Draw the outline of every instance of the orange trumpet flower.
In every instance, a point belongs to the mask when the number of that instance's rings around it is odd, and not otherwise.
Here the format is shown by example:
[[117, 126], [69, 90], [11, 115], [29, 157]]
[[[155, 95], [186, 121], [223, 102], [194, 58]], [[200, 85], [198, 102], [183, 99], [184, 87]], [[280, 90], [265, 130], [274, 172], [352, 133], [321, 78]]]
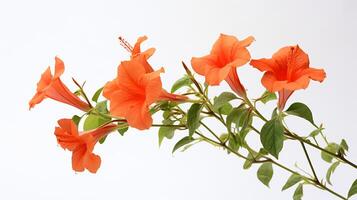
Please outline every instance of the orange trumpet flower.
[[279, 99], [278, 106], [280, 110], [284, 109], [286, 102], [295, 90], [304, 89], [308, 87], [310, 79], [321, 82], [325, 79], [326, 75], [325, 71], [322, 69], [317, 69], [309, 67], [309, 58], [307, 54], [297, 45], [295, 46], [288, 46], [282, 48], [277, 52], [269, 59], [264, 58], [256, 60], [252, 59], [250, 63], [252, 66], [263, 72], [265, 72], [261, 80], [264, 87], [271, 92], [279, 92]]
[[[151, 65], [147, 62], [147, 59], [151, 57], [154, 53], [156, 49], [154, 48], [150, 48], [146, 50], [143, 53], [141, 50], [141, 43], [148, 39], [147, 36], [142, 36], [138, 38], [136, 43], [135, 44], [133, 48], [124, 38], [120, 37], [119, 38], [120, 43], [125, 49], [131, 53], [131, 59], [137, 58], [141, 63], [144, 68], [146, 73], [150, 73], [155, 71], [154, 70]], [[160, 99], [162, 100], [181, 101], [187, 99], [187, 97], [185, 96], [173, 94], [169, 93], [163, 89], [162, 90], [160, 95]]]
[[104, 88], [103, 92], [103, 96], [107, 98], [110, 102], [110, 112], [112, 115], [125, 118], [130, 126], [141, 130], [150, 128], [152, 124], [152, 118], [149, 110], [149, 106], [154, 103], [161, 100], [180, 101], [187, 99], [186, 96], [177, 95], [166, 92], [162, 87], [162, 83], [160, 77], [160, 73], [164, 72], [163, 67], [156, 71], [155, 72], [147, 60], [154, 52], [156, 50], [152, 48], [141, 53], [140, 44], [148, 38], [145, 36], [139, 38], [133, 49], [124, 39], [120, 37], [121, 45], [123, 46], [132, 53], [131, 60], [121, 62], [118, 68], [117, 78], [107, 83]]
[[100, 139], [116, 129], [118, 125], [112, 124], [107, 124], [92, 130], [84, 132], [79, 133], [77, 127], [74, 122], [70, 119], [62, 119], [58, 121], [59, 127], [55, 127], [55, 135], [57, 139], [58, 144], [63, 148], [73, 152], [72, 155], [72, 167], [74, 171], [81, 172], [86, 169], [92, 173], [96, 173], [99, 168], [101, 164], [101, 158], [97, 155], [93, 153], [94, 146]]
[[241, 41], [239, 41], [236, 37], [228, 35], [221, 34], [220, 36], [213, 46], [210, 54], [199, 58], [195, 57], [191, 58], [191, 64], [194, 70], [199, 74], [205, 76], [205, 80], [207, 84], [212, 85], [219, 85], [221, 81], [225, 80], [228, 83], [232, 90], [242, 97], [246, 97], [246, 92], [244, 87], [241, 83], [237, 74], [236, 68], [244, 65], [249, 62], [250, 58], [250, 54], [246, 47], [248, 47], [255, 39], [251, 36]]
[[55, 56], [55, 72], [53, 76], [49, 66], [46, 70], [42, 75], [40, 80], [37, 84], [37, 89], [36, 93], [33, 97], [29, 102], [30, 109], [34, 107], [35, 105], [40, 103], [46, 98], [50, 98], [57, 101], [73, 106], [81, 110], [86, 112], [91, 109], [87, 102], [83, 101], [69, 90], [63, 83], [60, 78], [64, 71], [64, 65], [63, 61], [59, 58]]
[[164, 72], [163, 67], [159, 70], [151, 72], [146, 72], [144, 64], [140, 61], [140, 57], [127, 61], [123, 61], [118, 68], [117, 78], [105, 85], [103, 92], [103, 96], [107, 98], [110, 102], [110, 113], [113, 115], [125, 118], [130, 126], [134, 127], [141, 130], [150, 128], [152, 123], [152, 118], [149, 109], [150, 104], [162, 99], [162, 85], [160, 77], [160, 73]]

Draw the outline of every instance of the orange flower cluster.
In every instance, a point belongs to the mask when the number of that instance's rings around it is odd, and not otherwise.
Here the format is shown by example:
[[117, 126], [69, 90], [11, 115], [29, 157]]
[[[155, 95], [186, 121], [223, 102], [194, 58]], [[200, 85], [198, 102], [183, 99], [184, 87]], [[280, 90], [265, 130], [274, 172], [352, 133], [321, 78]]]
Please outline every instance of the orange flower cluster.
[[[205, 76], [206, 83], [211, 86], [219, 85], [224, 79], [233, 91], [243, 98], [247, 98], [246, 90], [241, 82], [237, 73], [237, 68], [243, 66], [248, 63], [264, 73], [262, 80], [263, 86], [271, 92], [279, 92], [278, 109], [283, 110], [286, 102], [293, 92], [300, 89], [305, 89], [308, 85], [310, 80], [323, 81], [326, 76], [324, 70], [320, 69], [310, 68], [308, 55], [297, 46], [288, 46], [281, 49], [269, 59], [251, 59], [251, 55], [247, 48], [253, 43], [254, 37], [250, 36], [243, 40], [238, 40], [235, 36], [221, 34], [208, 55], [201, 57], [192, 57], [191, 64], [194, 71], [201, 75]], [[133, 47], [120, 37], [121, 45], [131, 53], [130, 59], [121, 62], [118, 68], [116, 78], [104, 85], [103, 95], [110, 103], [109, 116], [122, 119], [130, 126], [141, 130], [148, 129], [152, 126], [153, 121], [150, 111], [151, 106], [160, 101], [185, 102], [188, 98], [183, 95], [172, 94], [163, 89], [160, 74], [165, 71], [162, 67], [154, 70], [147, 60], [155, 53], [154, 47], [141, 52], [141, 43], [148, 38], [144, 36], [139, 38]], [[87, 170], [94, 173], [98, 170], [101, 160], [99, 156], [93, 153], [94, 146], [101, 138], [118, 129], [118, 125], [110, 121], [90, 131], [79, 132], [76, 124], [70, 119], [62, 119], [58, 121], [59, 126], [55, 130], [55, 135], [60, 146], [72, 152], [72, 168], [76, 171]], [[43, 74], [37, 85], [36, 93], [29, 103], [29, 107], [32, 108], [46, 98], [52, 99], [75, 107], [88, 114], [92, 114], [93, 108], [87, 98], [85, 102], [78, 96], [69, 90], [60, 78], [64, 71], [64, 62], [56, 56], [55, 61], [55, 72], [53, 76], [49, 67]]]

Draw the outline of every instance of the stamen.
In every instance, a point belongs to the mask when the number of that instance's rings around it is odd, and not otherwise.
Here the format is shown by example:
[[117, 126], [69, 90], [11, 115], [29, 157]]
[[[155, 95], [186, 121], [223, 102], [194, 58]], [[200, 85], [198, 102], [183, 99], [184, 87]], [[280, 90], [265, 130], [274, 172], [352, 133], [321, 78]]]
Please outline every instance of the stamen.
[[119, 38], [118, 38], [120, 42], [120, 45], [130, 53], [132, 53], [133, 49], [133, 48], [130, 44], [130, 43], [126, 41], [123, 37], [119, 36]]

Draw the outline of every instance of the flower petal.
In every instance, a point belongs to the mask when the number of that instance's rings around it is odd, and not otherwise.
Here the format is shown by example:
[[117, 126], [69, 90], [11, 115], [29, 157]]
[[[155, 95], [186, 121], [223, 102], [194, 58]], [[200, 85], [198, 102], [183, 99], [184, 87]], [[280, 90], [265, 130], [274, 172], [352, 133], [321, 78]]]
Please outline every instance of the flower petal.
[[232, 67], [228, 65], [222, 68], [220, 68], [214, 67], [216, 68], [211, 68], [211, 70], [205, 75], [206, 77], [206, 83], [210, 85], [219, 85], [221, 81], [223, 81], [228, 75]]
[[149, 129], [151, 127], [152, 123], [152, 119], [148, 106], [144, 103], [140, 104], [138, 104], [134, 106], [130, 107], [130, 111], [129, 111], [127, 116], [125, 116], [130, 126], [138, 129], [141, 130]]
[[75, 149], [72, 154], [72, 169], [77, 172], [83, 172], [85, 170], [84, 159], [85, 156], [87, 152], [86, 145], [84, 144], [82, 144]]
[[101, 164], [101, 160], [100, 156], [97, 155], [93, 153], [87, 153], [85, 160], [84, 165], [85, 168], [92, 173], [96, 173], [99, 168]]
[[280, 90], [284, 88], [284, 86], [286, 83], [286, 81], [281, 81], [277, 80], [275, 76], [274, 77], [274, 73], [270, 72], [265, 72], [263, 76], [261, 81], [264, 87], [271, 92], [275, 92]]
[[55, 57], [55, 71], [54, 76], [53, 78], [55, 79], [60, 77], [64, 72], [64, 63], [59, 57]]
[[238, 42], [238, 45], [242, 47], [246, 47], [250, 46], [251, 43], [255, 41], [255, 38], [252, 36], [250, 36], [246, 38], [245, 39]]
[[279, 67], [277, 65], [273, 59], [267, 59], [263, 58], [261, 59], [256, 59], [258, 60], [253, 59], [250, 61], [250, 65], [259, 70], [263, 72], [266, 71], [273, 71]]
[[217, 55], [219, 60], [218, 62], [224, 65], [230, 62], [232, 57], [232, 48], [236, 45], [238, 44], [238, 39], [234, 36], [222, 34], [220, 34], [220, 36], [213, 46], [212, 51], [211, 49], [211, 54]]
[[215, 55], [206, 55], [208, 56], [200, 57], [193, 57], [191, 60], [191, 64], [195, 72], [201, 75], [205, 76], [209, 70], [210, 71], [213, 68], [217, 66], [216, 62], [217, 56]]
[[311, 78], [313, 80], [321, 82], [326, 78], [326, 74], [324, 70], [323, 69], [309, 68], [307, 70], [306, 68], [303, 72], [304, 75], [308, 75], [310, 79]]

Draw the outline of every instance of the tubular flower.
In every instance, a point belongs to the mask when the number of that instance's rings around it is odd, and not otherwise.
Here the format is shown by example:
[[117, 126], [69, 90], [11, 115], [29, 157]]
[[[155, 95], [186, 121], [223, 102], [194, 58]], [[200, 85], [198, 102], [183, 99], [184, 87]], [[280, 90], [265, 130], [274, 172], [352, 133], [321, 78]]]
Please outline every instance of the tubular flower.
[[105, 85], [103, 92], [103, 96], [107, 98], [110, 102], [110, 113], [113, 115], [125, 118], [130, 126], [134, 127], [141, 130], [150, 128], [152, 122], [152, 118], [149, 110], [149, 106], [160, 99], [162, 89], [162, 85], [160, 77], [160, 73], [164, 72], [163, 67], [160, 70], [147, 73], [143, 64], [136, 58], [129, 61], [123, 61], [118, 68], [117, 78]]
[[37, 89], [36, 93], [33, 97], [29, 102], [29, 109], [33, 108], [35, 105], [40, 103], [46, 98], [50, 98], [55, 100], [75, 107], [83, 111], [87, 111], [91, 108], [87, 103], [83, 101], [69, 90], [63, 83], [60, 78], [64, 71], [64, 65], [63, 61], [59, 58], [55, 56], [55, 72], [53, 76], [49, 66], [46, 70], [42, 75], [40, 80], [37, 84]]
[[282, 48], [277, 52], [269, 59], [264, 58], [256, 60], [252, 59], [250, 65], [265, 73], [264, 74], [261, 81], [264, 87], [271, 92], [279, 92], [279, 99], [278, 106], [280, 110], [284, 109], [286, 102], [295, 90], [304, 89], [308, 87], [310, 79], [321, 82], [325, 79], [326, 75], [324, 69], [317, 69], [309, 67], [309, 58], [307, 54], [297, 45], [295, 46], [288, 46]]
[[72, 167], [74, 171], [81, 172], [86, 169], [92, 173], [96, 173], [101, 164], [101, 158], [97, 155], [92, 152], [96, 143], [103, 137], [107, 135], [113, 131], [117, 129], [117, 125], [113, 124], [108, 124], [89, 131], [79, 133], [77, 127], [74, 122], [70, 119], [62, 119], [58, 121], [59, 127], [55, 127], [55, 134], [58, 144], [63, 148], [72, 151]]
[[225, 80], [229, 85], [233, 91], [237, 93], [240, 96], [245, 97], [246, 93], [245, 89], [241, 83], [237, 74], [236, 68], [248, 63], [251, 57], [246, 47], [248, 47], [255, 39], [251, 36], [241, 41], [239, 41], [236, 37], [228, 35], [221, 34], [217, 41], [215, 42], [209, 55], [204, 56], [199, 58], [195, 57], [191, 58], [191, 64], [194, 70], [199, 74], [205, 76], [205, 80], [207, 84], [212, 85], [219, 85], [221, 81]]
[[[119, 37], [120, 42], [123, 47], [128, 51], [131, 53], [131, 59], [138, 59], [141, 63], [145, 70], [145, 73], [149, 73], [154, 72], [154, 70], [147, 60], [154, 54], [155, 50], [155, 48], [150, 48], [146, 50], [143, 52], [141, 52], [141, 43], [148, 39], [147, 36], [142, 36], [137, 39], [137, 41], [133, 47], [125, 40], [121, 37]], [[173, 94], [169, 93], [163, 89], [162, 88], [160, 95], [160, 99], [162, 100], [177, 101], [182, 101], [188, 98], [185, 96]]]

